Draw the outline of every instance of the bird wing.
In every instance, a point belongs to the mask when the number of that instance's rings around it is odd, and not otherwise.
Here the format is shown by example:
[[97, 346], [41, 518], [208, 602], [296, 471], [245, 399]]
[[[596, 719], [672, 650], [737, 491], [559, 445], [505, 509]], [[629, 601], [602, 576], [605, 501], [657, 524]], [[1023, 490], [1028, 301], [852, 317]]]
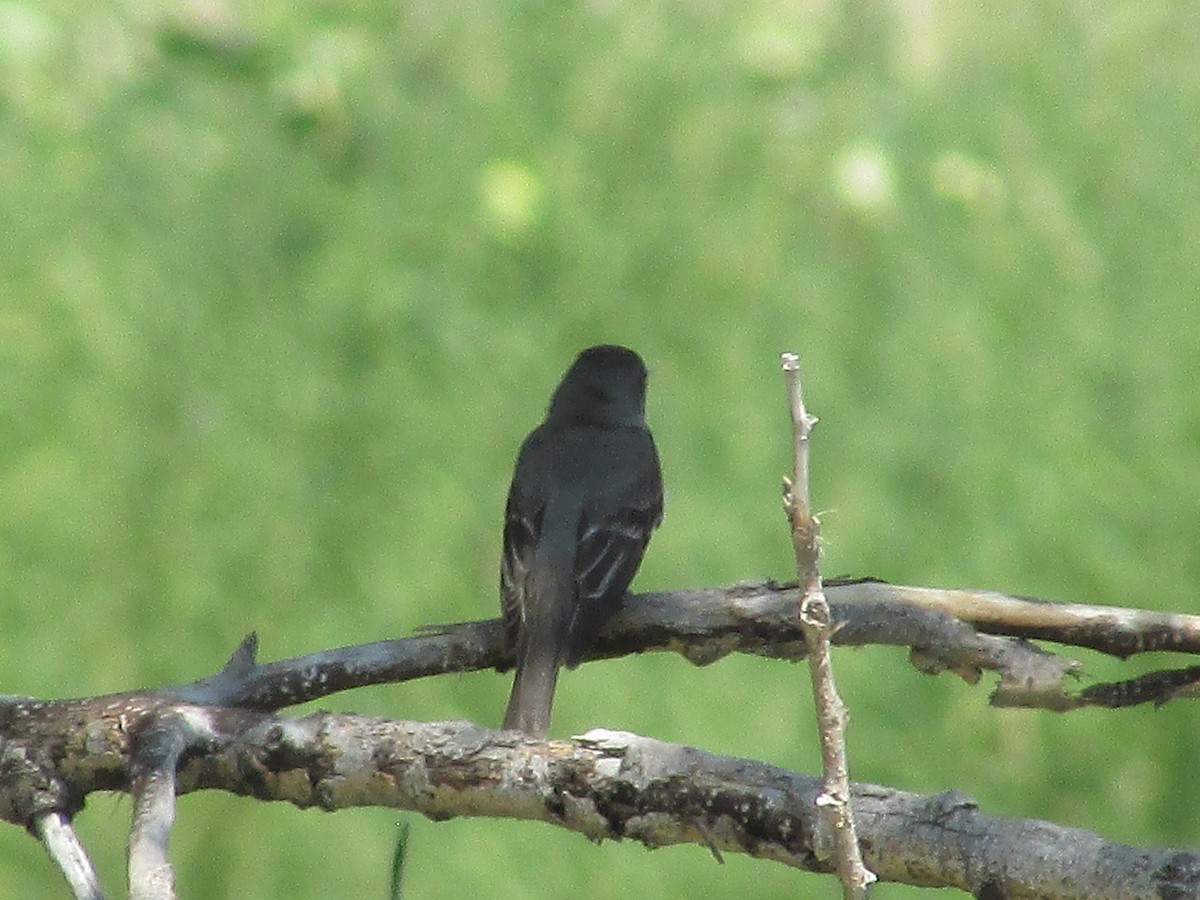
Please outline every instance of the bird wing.
[[661, 521], [663, 504], [660, 478], [656, 466], [627, 496], [613, 503], [611, 497], [603, 510], [585, 510], [580, 526], [575, 563], [575, 574], [577, 601], [569, 621], [564, 663], [573, 668], [591, 647], [605, 622], [619, 607], [640, 565], [652, 532]]
[[505, 645], [509, 652], [516, 652], [524, 617], [524, 597], [540, 531], [543, 507], [539, 506], [532, 510], [521, 510], [514, 497], [510, 495], [506, 508], [500, 571], [500, 592]]

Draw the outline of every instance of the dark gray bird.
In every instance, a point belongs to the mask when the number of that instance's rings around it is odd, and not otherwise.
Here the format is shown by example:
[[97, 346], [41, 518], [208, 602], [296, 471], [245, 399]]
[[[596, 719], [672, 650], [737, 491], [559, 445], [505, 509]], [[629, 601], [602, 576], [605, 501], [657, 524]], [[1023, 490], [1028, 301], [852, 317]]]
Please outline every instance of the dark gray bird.
[[603, 625], [617, 611], [639, 566], [653, 530], [660, 524], [663, 505], [661, 471], [653, 437], [645, 422], [646, 369], [638, 354], [622, 346], [602, 345], [581, 352], [555, 389], [544, 421], [526, 438], [519, 452], [507, 502], [501, 565], [501, 603], [507, 646], [516, 656], [516, 675], [503, 726], [541, 737], [547, 732], [558, 671], [563, 664], [572, 669], [593, 646]]

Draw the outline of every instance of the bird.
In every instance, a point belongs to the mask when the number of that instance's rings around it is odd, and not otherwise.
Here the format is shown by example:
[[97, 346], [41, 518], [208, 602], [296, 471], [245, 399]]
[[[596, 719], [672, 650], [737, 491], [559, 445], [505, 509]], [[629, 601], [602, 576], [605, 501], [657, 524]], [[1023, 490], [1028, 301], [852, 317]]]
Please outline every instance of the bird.
[[500, 572], [500, 589], [505, 649], [517, 661], [514, 680], [502, 727], [543, 738], [549, 729], [554, 692], [560, 667], [574, 668], [593, 647], [602, 628], [621, 605], [663, 514], [663, 485], [657, 448], [645, 418], [646, 367], [638, 353], [621, 345], [600, 345], [581, 351], [554, 390], [544, 420], [526, 437], [519, 451], [506, 504]]

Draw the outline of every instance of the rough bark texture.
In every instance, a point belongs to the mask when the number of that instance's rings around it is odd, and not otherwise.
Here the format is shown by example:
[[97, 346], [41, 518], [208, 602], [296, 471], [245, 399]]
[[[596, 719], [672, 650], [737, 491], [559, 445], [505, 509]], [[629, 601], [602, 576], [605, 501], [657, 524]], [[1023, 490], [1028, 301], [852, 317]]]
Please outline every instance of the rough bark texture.
[[[634, 839], [652, 847], [689, 841], [719, 852], [742, 852], [814, 871], [830, 871], [829, 858], [812, 841], [817, 780], [749, 760], [731, 759], [626, 734], [595, 732], [573, 741], [539, 741], [463, 723], [421, 724], [322, 714], [289, 720], [272, 711], [352, 687], [507, 664], [498, 620], [449, 626], [423, 636], [335, 650], [258, 665], [253, 637], [244, 642], [221, 672], [190, 684], [70, 701], [0, 696], [0, 818], [38, 834], [79, 897], [99, 898], [95, 874], [69, 824], [89, 793], [100, 790], [130, 791], [133, 798], [130, 871], [136, 897], [173, 897], [167, 847], [176, 794], [206, 788], [333, 810], [367, 803], [414, 810], [436, 819], [467, 815], [540, 819], [596, 839]], [[1030, 632], [1123, 654], [1154, 649], [1192, 650], [1200, 633], [1200, 618], [1030, 601], [991, 593], [900, 588], [871, 581], [828, 585], [836, 643], [908, 645], [924, 672], [952, 671], [972, 681], [989, 669], [1000, 674], [993, 702], [1066, 710], [1088, 705], [1116, 706], [1193, 696], [1200, 667], [1186, 667], [1077, 691], [1068, 678], [1076, 665], [1025, 642], [975, 630]], [[1200, 857], [1193, 851], [1139, 850], [1047, 823], [985, 816], [962, 794], [922, 797], [860, 784], [851, 791], [865, 862], [884, 880], [964, 888], [981, 897], [1200, 897]], [[793, 588], [759, 584], [633, 597], [606, 630], [594, 656], [671, 649], [702, 665], [734, 651], [791, 659], [804, 655]]]
[[[831, 872], [831, 864], [813, 845], [820, 780], [750, 760], [725, 757], [621, 732], [594, 731], [570, 741], [543, 741], [463, 723], [411, 723], [321, 712], [294, 720], [265, 713], [176, 706], [160, 712], [188, 734], [176, 784], [180, 793], [207, 788], [328, 810], [367, 805], [413, 810], [438, 821], [459, 816], [507, 817], [542, 821], [578, 832], [592, 840], [635, 840], [651, 848], [689, 842], [716, 852], [741, 852], [815, 872]], [[965, 795], [920, 796], [873, 785], [854, 785], [851, 795], [866, 863], [883, 880], [933, 887], [955, 887], [982, 895], [1012, 898], [1177, 898], [1200, 896], [1200, 853], [1177, 850], [1141, 850], [1105, 841], [1096, 835], [1043, 822], [987, 816]], [[138, 753], [139, 739], [122, 727], [123, 712], [115, 707], [95, 722], [88, 740], [60, 745], [56, 763], [66, 780], [67, 795], [79, 796], [96, 786], [126, 787], [131, 755]], [[141, 715], [160, 716], [143, 706]]]

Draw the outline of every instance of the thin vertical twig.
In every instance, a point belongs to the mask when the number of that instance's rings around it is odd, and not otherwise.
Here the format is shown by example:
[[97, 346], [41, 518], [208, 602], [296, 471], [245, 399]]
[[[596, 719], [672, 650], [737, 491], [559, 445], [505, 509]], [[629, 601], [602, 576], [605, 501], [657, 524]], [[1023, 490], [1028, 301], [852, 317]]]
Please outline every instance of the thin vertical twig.
[[793, 429], [793, 477], [783, 481], [783, 503], [790, 522], [798, 575], [802, 589], [798, 617], [805, 638], [818, 720], [823, 762], [823, 786], [817, 801], [832, 837], [834, 861], [846, 900], [864, 899], [876, 877], [863, 863], [852, 815], [848, 769], [845, 746], [846, 709], [836, 690], [830, 654], [831, 616], [823, 590], [819, 565], [819, 522], [811, 512], [808, 467], [809, 436], [818, 420], [807, 412], [803, 400], [798, 355], [786, 351], [780, 357], [786, 383]]

